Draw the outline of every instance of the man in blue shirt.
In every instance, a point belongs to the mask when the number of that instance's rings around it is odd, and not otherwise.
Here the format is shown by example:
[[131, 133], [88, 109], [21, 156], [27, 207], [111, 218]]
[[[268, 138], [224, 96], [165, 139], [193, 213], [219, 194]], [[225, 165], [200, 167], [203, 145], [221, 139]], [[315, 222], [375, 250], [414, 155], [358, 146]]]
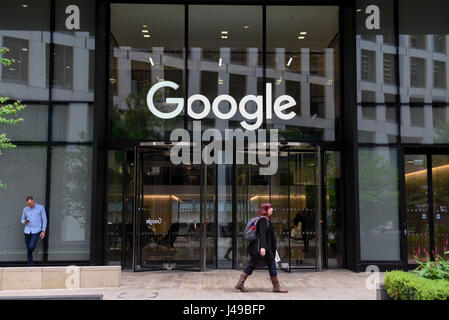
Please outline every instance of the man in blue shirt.
[[24, 230], [26, 247], [27, 247], [27, 252], [28, 266], [33, 266], [33, 253], [37, 245], [39, 238], [44, 240], [47, 223], [47, 219], [45, 209], [42, 205], [36, 204], [32, 196], [28, 196], [26, 199], [27, 206], [24, 208], [22, 216], [21, 221], [25, 226]]

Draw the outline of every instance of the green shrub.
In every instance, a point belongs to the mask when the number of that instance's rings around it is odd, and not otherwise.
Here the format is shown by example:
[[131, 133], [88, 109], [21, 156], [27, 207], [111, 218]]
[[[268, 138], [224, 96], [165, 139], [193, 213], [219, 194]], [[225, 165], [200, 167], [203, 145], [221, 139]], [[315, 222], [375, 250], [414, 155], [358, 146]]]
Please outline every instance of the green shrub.
[[393, 299], [398, 300], [449, 300], [449, 281], [439, 279], [435, 280], [424, 278], [414, 274], [402, 271], [392, 271], [385, 274], [384, 284], [387, 292]]

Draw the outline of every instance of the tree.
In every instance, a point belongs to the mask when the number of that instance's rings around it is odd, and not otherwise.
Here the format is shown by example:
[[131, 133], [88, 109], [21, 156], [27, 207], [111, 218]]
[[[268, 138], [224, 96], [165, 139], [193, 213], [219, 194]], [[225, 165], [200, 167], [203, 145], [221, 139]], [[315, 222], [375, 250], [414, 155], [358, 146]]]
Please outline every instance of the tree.
[[[9, 125], [14, 125], [24, 120], [17, 117], [19, 112], [23, 110], [26, 107], [18, 100], [14, 101], [9, 97], [5, 97], [0, 95], [0, 130]], [[2, 150], [17, 148], [14, 144], [12, 144], [10, 139], [7, 138], [5, 133], [0, 132], [0, 155], [2, 154]], [[12, 59], [4, 58], [4, 54], [9, 51], [7, 48], [0, 48], [0, 64], [6, 67], [11, 65], [15, 61]], [[0, 181], [0, 189], [6, 186]]]

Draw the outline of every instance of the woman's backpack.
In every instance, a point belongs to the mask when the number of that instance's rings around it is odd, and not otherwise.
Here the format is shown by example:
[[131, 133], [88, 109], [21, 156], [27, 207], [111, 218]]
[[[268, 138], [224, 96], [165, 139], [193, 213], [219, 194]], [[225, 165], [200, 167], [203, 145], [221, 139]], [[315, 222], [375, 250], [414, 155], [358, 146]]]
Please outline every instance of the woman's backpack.
[[251, 218], [246, 225], [243, 231], [243, 238], [251, 242], [257, 240], [257, 234], [256, 225], [258, 221], [262, 218], [265, 218], [268, 224], [269, 222], [266, 216], [257, 216], [252, 218]]

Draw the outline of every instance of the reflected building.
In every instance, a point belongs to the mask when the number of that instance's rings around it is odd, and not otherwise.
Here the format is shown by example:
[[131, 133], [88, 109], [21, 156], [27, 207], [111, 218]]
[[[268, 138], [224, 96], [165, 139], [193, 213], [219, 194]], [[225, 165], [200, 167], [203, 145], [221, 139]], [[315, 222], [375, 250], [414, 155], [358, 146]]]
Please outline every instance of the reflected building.
[[[360, 272], [373, 263], [383, 269], [414, 267], [413, 254], [423, 247], [435, 257], [447, 243], [449, 197], [447, 193], [449, 141], [449, 27], [448, 4], [442, 0], [397, 0], [397, 6], [390, 0], [324, 1], [305, 6], [292, 2], [260, 1], [244, 4], [191, 3], [187, 0], [162, 4], [123, 1], [7, 0], [4, 5], [5, 18], [0, 21], [0, 47], [9, 48], [3, 57], [14, 60], [12, 64], [0, 66], [0, 95], [23, 101], [26, 107], [17, 126], [0, 124], [0, 130], [18, 147], [0, 154], [0, 180], [8, 185], [0, 191], [0, 265], [24, 265], [27, 261], [19, 219], [28, 193], [47, 209], [49, 217], [48, 236], [39, 244], [36, 260], [40, 265], [67, 264], [119, 264], [126, 270], [141, 271], [167, 269], [194, 270], [241, 268], [247, 263], [246, 244], [240, 233], [262, 203], [271, 202], [274, 208], [273, 224], [277, 237], [281, 270], [344, 268]], [[211, 104], [217, 96], [227, 95], [238, 103], [246, 96], [262, 97], [262, 129], [278, 129], [278, 170], [271, 176], [260, 175], [261, 163], [247, 163], [254, 150], [243, 140], [244, 163], [172, 163], [169, 155], [177, 143], [169, 139], [174, 129], [185, 129], [192, 136], [194, 119], [184, 110], [173, 119], [159, 119], [149, 110], [146, 98], [151, 87], [162, 81], [173, 81], [179, 86], [176, 90], [165, 88], [157, 91], [153, 99], [157, 108], [167, 113], [176, 107], [166, 99], [203, 95]], [[239, 110], [230, 117], [218, 117], [212, 111], [200, 120], [203, 133], [210, 129], [242, 129], [241, 121], [256, 122], [257, 103], [250, 101], [245, 104], [246, 115]], [[283, 120], [267, 106], [285, 94], [295, 100], [292, 119]], [[367, 28], [367, 5], [379, 6], [380, 30]], [[233, 109], [232, 99], [219, 103], [218, 111], [225, 114]], [[192, 102], [192, 110], [199, 114], [204, 108], [204, 99]], [[79, 7], [79, 14], [65, 11], [70, 4]], [[193, 144], [188, 149], [191, 157], [199, 157]]]

